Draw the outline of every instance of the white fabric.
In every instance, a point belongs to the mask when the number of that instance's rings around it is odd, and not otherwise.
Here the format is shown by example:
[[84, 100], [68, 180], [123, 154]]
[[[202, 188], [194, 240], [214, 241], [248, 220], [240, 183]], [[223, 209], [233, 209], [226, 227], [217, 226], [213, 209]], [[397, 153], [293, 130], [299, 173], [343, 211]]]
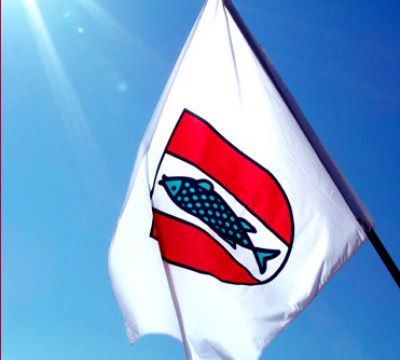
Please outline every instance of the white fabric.
[[[263, 349], [284, 327], [288, 325], [354, 253], [365, 240], [366, 236], [318, 159], [279, 94], [254, 55], [240, 31], [220, 0], [209, 0], [198, 19], [185, 46], [153, 117], [138, 155], [129, 191], [110, 249], [109, 266], [113, 287], [123, 314], [129, 339], [132, 344], [141, 336], [151, 333], [164, 333], [183, 340], [189, 359], [213, 360], [218, 359], [253, 360], [259, 357]], [[286, 193], [292, 207], [295, 227], [295, 236], [292, 250], [285, 267], [274, 280], [263, 285], [249, 286], [224, 283], [213, 277], [163, 262], [157, 242], [151, 238], [152, 208], [150, 192], [154, 182], [161, 156], [184, 108], [188, 109], [205, 119], [229, 141], [276, 177]]]

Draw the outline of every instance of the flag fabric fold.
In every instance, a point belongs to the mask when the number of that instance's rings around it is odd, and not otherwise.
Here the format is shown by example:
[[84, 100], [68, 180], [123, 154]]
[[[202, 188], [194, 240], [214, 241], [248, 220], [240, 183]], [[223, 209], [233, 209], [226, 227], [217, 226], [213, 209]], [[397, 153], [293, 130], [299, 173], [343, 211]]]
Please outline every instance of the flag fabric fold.
[[[184, 47], [157, 107], [140, 147], [127, 196], [110, 249], [109, 268], [114, 290], [123, 314], [129, 340], [132, 344], [141, 336], [152, 333], [168, 334], [183, 341], [188, 359], [201, 360], [223, 359], [248, 360], [257, 359], [266, 345], [294, 319], [356, 251], [366, 238], [363, 230], [285, 101], [261, 63], [229, 10], [221, 0], [209, 0], [200, 14]], [[371, 216], [364, 210], [366, 219]]]

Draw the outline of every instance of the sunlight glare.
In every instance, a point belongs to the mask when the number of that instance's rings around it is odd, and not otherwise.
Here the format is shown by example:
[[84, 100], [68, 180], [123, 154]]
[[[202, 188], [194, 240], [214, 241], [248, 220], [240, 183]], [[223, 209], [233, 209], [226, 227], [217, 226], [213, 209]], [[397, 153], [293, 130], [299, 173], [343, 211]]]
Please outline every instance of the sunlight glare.
[[[61, 112], [64, 125], [73, 149], [78, 160], [84, 177], [87, 182], [92, 196], [96, 196], [96, 201], [105, 194], [109, 195], [115, 193], [112, 189], [108, 174], [102, 160], [97, 146], [80, 103], [56, 50], [35, 0], [23, 0], [24, 7], [45, 69], [48, 80]], [[102, 200], [108, 202], [114, 202], [114, 198], [112, 195], [110, 201], [103, 198]]]
[[121, 40], [126, 42], [128, 45], [132, 46], [135, 50], [139, 50], [145, 54], [153, 61], [159, 63], [159, 58], [147, 47], [138, 39], [135, 37], [122, 26], [110, 15], [99, 5], [93, 0], [75, 0], [78, 4], [84, 8], [98, 23], [114, 32]]

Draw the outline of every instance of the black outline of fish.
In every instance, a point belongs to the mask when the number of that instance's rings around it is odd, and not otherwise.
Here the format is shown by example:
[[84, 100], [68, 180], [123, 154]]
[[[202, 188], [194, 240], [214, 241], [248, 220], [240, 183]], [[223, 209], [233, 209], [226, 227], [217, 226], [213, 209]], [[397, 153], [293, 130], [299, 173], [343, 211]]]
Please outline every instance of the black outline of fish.
[[[177, 176], [169, 177], [164, 174], [159, 182], [175, 205], [187, 213], [199, 219], [215, 232], [225, 241], [236, 250], [237, 244], [252, 251], [254, 255], [261, 274], [265, 273], [267, 266], [267, 262], [277, 257], [281, 252], [280, 250], [259, 248], [254, 246], [248, 233], [255, 233], [258, 231], [245, 219], [237, 216], [222, 197], [214, 190], [214, 186], [209, 180], [203, 179], [197, 180], [189, 177], [181, 176]], [[216, 220], [211, 222], [218, 217], [211, 214], [221, 212], [221, 217], [225, 215], [224, 221], [228, 226], [219, 225]], [[236, 228], [233, 230], [226, 230], [231, 225]], [[190, 200], [195, 201], [198, 207], [194, 206]], [[170, 186], [166, 182], [177, 182]], [[219, 212], [214, 208], [217, 203]], [[188, 194], [189, 188], [193, 191]], [[207, 209], [205, 204], [209, 204]]]

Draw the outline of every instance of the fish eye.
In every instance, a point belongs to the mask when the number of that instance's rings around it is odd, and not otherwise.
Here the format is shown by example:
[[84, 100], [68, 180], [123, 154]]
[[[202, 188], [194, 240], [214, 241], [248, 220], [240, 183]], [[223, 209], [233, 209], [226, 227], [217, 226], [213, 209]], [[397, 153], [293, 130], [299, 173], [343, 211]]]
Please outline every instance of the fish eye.
[[173, 191], [175, 191], [177, 189], [176, 186], [172, 186], [171, 189]]

